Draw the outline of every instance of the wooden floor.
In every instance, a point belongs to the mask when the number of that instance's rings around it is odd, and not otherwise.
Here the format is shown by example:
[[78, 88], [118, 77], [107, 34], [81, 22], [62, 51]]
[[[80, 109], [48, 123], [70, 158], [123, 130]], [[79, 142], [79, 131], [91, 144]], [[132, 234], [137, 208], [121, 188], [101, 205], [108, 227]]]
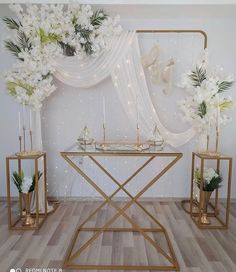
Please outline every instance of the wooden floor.
[[[62, 202], [55, 213], [51, 214], [39, 231], [8, 231], [7, 220], [7, 212], [6, 203], [1, 202], [0, 211], [0, 272], [9, 272], [11, 268], [21, 268], [23, 272], [25, 268], [61, 268], [66, 251], [77, 225], [97, 206], [99, 202], [71, 202]], [[183, 211], [179, 202], [143, 202], [145, 207], [154, 214], [166, 228], [178, 259], [180, 266], [180, 271], [195, 272], [236, 272], [236, 203], [231, 205], [230, 224], [229, 230], [199, 230], [191, 220], [187, 214]], [[84, 253], [80, 261], [84, 263], [89, 262], [110, 262], [117, 263], [121, 262], [135, 265], [146, 264], [153, 264], [156, 262], [162, 261], [152, 246], [140, 235], [136, 233], [124, 233], [120, 234], [107, 232], [98, 239], [96, 244]], [[90, 222], [88, 226], [97, 226], [102, 224], [105, 219], [112, 214], [112, 209], [104, 209]], [[129, 210], [129, 215], [146, 227], [150, 226], [147, 220], [135, 211], [135, 207]], [[126, 226], [124, 219], [116, 222], [116, 226]], [[159, 241], [163, 238], [154, 235], [153, 238]]]

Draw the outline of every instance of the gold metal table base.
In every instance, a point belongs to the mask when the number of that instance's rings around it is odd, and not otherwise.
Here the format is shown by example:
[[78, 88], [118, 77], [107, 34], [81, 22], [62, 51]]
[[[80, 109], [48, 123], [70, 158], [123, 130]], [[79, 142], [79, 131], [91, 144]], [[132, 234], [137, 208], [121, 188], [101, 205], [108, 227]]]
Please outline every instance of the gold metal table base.
[[[62, 157], [98, 192], [105, 198], [105, 201], [94, 210], [80, 225], [76, 231], [70, 243], [64, 263], [64, 269], [71, 269], [94, 270], [140, 270], [175, 271], [179, 271], [179, 265], [177, 260], [169, 237], [163, 225], [141, 204], [137, 200], [153, 185], [182, 157], [182, 153], [145, 153], [116, 153], [115, 156], [149, 156], [148, 160], [140, 167], [123, 183], [119, 183], [95, 158], [97, 156], [114, 156], [114, 154], [107, 152], [97, 154], [97, 153], [86, 153], [61, 152]], [[144, 266], [132, 265], [111, 265], [113, 264], [105, 265], [78, 264], [74, 262], [88, 246], [89, 247], [102, 233], [107, 231], [118, 232], [138, 232], [151, 244], [164, 259], [168, 261], [169, 265], [148, 265]], [[133, 197], [125, 187], [125, 186], [155, 158], [160, 156], [163, 157], [172, 157], [173, 159], [165, 168], [150, 181], [144, 187], [141, 191], [134, 196]], [[71, 158], [77, 156], [83, 156], [86, 155], [101, 169], [103, 173], [107, 175], [118, 187], [109, 197]], [[127, 209], [133, 205], [131, 204], [136, 204], [153, 222], [157, 224], [158, 228], [141, 228], [126, 212]], [[111, 205], [117, 212], [100, 228], [85, 227], [85, 224], [103, 208], [107, 204]], [[169, 249], [169, 253], [162, 249], [160, 245], [147, 234], [147, 232], [159, 232], [163, 233]], [[111, 199], [121, 190], [131, 199], [121, 208]], [[90, 231], [95, 232], [91, 238], [86, 241], [83, 245], [75, 249], [78, 236], [82, 231]], [[112, 228], [111, 225], [122, 215], [129, 223], [133, 227], [129, 228]]]

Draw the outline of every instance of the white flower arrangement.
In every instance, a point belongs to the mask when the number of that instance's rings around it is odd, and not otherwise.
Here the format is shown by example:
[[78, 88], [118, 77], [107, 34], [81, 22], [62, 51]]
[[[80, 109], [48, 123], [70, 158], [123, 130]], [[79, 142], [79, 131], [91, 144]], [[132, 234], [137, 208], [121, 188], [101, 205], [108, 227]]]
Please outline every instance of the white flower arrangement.
[[199, 133], [206, 133], [211, 127], [216, 126], [216, 122], [218, 122], [218, 125], [225, 124], [231, 119], [224, 112], [233, 105], [232, 97], [223, 95], [224, 92], [232, 87], [234, 81], [232, 76], [224, 76], [222, 68], [217, 67], [213, 70], [209, 70], [207, 63], [207, 55], [205, 54], [203, 59], [199, 61], [194, 69], [182, 75], [180, 87], [185, 88], [189, 94], [186, 98], [179, 102], [181, 109], [183, 113], [183, 120], [191, 124], [195, 130]]
[[[222, 177], [212, 168], [204, 168], [203, 173], [203, 183], [202, 187], [204, 191], [213, 191], [221, 187]], [[198, 167], [195, 171], [194, 180], [198, 187], [200, 188], [201, 184], [201, 173]]]
[[22, 181], [21, 188], [21, 192], [23, 193], [27, 193], [29, 192], [30, 188], [32, 185], [33, 181], [32, 177], [24, 177]]
[[[26, 176], [25, 176], [23, 171], [19, 172], [21, 173], [15, 172], [13, 172], [12, 178], [17, 188], [20, 193], [29, 193], [33, 191], [34, 191], [35, 187], [35, 182], [36, 178], [35, 173], [32, 177]], [[40, 177], [41, 179], [42, 174], [43, 173], [39, 171], [37, 175], [39, 181]]]
[[63, 55], [72, 56], [76, 55], [79, 59], [87, 55], [94, 56], [99, 55], [102, 51], [110, 49], [111, 40], [114, 36], [119, 35], [122, 29], [120, 25], [118, 25], [119, 17], [111, 18], [101, 10], [93, 11], [90, 5], [85, 5], [74, 4], [66, 5], [26, 5], [25, 8], [18, 4], [14, 4], [9, 7], [16, 13], [18, 20], [11, 18], [4, 18], [6, 25], [14, 34], [14, 39], [5, 41], [6, 48], [18, 58], [13, 70], [5, 74], [8, 93], [16, 99], [19, 103], [29, 105], [35, 108], [40, 108], [44, 99], [50, 95], [56, 88], [53, 82], [53, 76], [54, 68], [50, 63], [50, 59]]

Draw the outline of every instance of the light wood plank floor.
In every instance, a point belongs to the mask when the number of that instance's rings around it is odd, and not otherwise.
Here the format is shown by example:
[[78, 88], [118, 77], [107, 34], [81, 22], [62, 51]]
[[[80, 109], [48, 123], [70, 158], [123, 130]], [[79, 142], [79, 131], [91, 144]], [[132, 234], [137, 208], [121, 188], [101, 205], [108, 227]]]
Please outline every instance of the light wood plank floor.
[[[9, 272], [11, 268], [22, 268], [22, 272], [26, 268], [61, 268], [66, 251], [77, 225], [84, 220], [87, 216], [99, 203], [69, 201], [61, 203], [55, 213], [51, 214], [39, 231], [8, 231], [7, 220], [7, 210], [5, 201], [0, 203], [0, 272]], [[230, 226], [229, 230], [202, 230], [198, 229], [187, 214], [183, 211], [179, 202], [143, 202], [145, 207], [157, 217], [167, 230], [179, 262], [181, 269], [180, 271], [187, 272], [236, 272], [236, 203], [231, 204], [230, 222]], [[98, 263], [109, 264], [109, 262], [117, 264], [123, 263], [136, 265], [157, 264], [164, 260], [156, 252], [152, 246], [140, 235], [136, 233], [113, 233], [107, 232], [100, 236], [95, 245], [91, 247], [81, 255], [80, 263]], [[110, 208], [104, 208], [98, 215], [88, 222], [89, 227], [102, 225], [115, 211]], [[127, 212], [133, 219], [143, 226], [148, 227], [153, 226], [136, 207], [133, 207]], [[121, 219], [112, 226], [124, 226], [129, 227], [125, 220]], [[165, 247], [163, 238], [157, 234], [151, 237], [156, 240]], [[82, 239], [88, 239], [88, 234], [84, 233]]]

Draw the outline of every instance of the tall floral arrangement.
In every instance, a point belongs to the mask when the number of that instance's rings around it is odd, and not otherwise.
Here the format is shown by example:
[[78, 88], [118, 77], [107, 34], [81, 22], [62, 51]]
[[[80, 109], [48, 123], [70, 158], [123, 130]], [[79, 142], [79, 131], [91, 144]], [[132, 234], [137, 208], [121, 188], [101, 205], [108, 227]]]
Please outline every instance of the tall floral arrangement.
[[208, 130], [217, 125], [226, 124], [230, 120], [225, 111], [232, 107], [233, 102], [230, 96], [226, 96], [225, 92], [231, 88], [234, 82], [233, 77], [229, 75], [225, 75], [222, 68], [218, 67], [211, 69], [208, 67], [207, 54], [205, 51], [203, 58], [196, 64], [195, 68], [182, 75], [182, 77], [180, 86], [186, 89], [188, 93], [188, 96], [180, 102], [180, 106], [183, 113], [183, 119], [192, 125], [195, 130], [199, 133], [205, 133], [210, 131]]
[[5, 47], [18, 59], [12, 71], [7, 72], [5, 76], [8, 93], [16, 99], [19, 103], [29, 105], [35, 108], [40, 108], [43, 100], [51, 94], [56, 88], [53, 82], [53, 76], [54, 68], [50, 61], [51, 59], [62, 55], [71, 56], [75, 56], [82, 58], [87, 55], [92, 56], [96, 56], [105, 50], [109, 50], [112, 38], [121, 33], [121, 27], [118, 23], [119, 17], [111, 18], [102, 10], [93, 11], [91, 6], [74, 4], [66, 5], [29, 5], [23, 6], [14, 4], [9, 7], [17, 14], [17, 19], [7, 17], [3, 19], [7, 27], [13, 34], [15, 38], [5, 41]]

